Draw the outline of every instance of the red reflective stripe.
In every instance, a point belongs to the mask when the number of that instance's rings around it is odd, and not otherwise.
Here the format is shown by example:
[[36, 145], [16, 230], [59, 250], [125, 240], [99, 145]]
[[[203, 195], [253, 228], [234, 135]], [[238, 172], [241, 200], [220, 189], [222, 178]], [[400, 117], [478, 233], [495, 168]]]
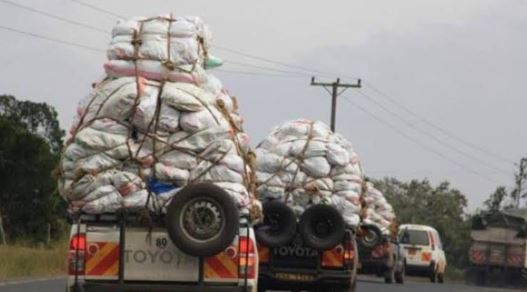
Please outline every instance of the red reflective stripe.
[[230, 271], [224, 266], [222, 262], [215, 257], [210, 257], [206, 259], [206, 264], [221, 278], [237, 278], [237, 275], [232, 273], [236, 271]]
[[89, 275], [105, 275], [106, 271], [110, 269], [119, 260], [119, 245], [115, 244], [112, 249], [110, 253], [108, 254], [98, 263], [94, 267], [87, 271], [88, 276]]

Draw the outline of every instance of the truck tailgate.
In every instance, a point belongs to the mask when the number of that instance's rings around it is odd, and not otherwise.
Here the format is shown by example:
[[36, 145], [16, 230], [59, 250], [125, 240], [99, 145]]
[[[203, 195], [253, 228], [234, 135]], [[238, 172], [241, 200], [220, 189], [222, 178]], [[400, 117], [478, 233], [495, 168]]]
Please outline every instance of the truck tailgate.
[[199, 278], [199, 262], [198, 258], [187, 255], [182, 252], [174, 246], [165, 230], [161, 229], [153, 229], [150, 236], [145, 228], [129, 228], [126, 233], [125, 266], [125, 280], [160, 281], [191, 282], [197, 282]]
[[[135, 228], [129, 227], [126, 231], [124, 255], [124, 280], [129, 281], [159, 281], [182, 282], [197, 282], [199, 278], [199, 262], [198, 258], [184, 254], [174, 246], [165, 230], [153, 228], [149, 233], [147, 228]], [[120, 251], [119, 236], [119, 227], [115, 226], [87, 226], [86, 280], [118, 280], [118, 267]]]

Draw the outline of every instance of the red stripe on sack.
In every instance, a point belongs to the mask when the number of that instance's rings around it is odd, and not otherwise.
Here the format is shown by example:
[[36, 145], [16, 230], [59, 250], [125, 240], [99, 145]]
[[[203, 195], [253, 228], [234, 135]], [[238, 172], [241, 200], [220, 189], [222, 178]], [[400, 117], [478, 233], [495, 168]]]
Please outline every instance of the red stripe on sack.
[[117, 244], [108, 255], [101, 261], [90, 271], [89, 272], [90, 275], [104, 275], [104, 274], [107, 270], [111, 268], [114, 263], [119, 260], [119, 247]]
[[237, 278], [237, 275], [233, 274], [225, 267], [221, 261], [220, 261], [215, 257], [210, 257], [206, 259], [207, 264], [214, 270], [214, 272], [220, 276], [220, 278]]

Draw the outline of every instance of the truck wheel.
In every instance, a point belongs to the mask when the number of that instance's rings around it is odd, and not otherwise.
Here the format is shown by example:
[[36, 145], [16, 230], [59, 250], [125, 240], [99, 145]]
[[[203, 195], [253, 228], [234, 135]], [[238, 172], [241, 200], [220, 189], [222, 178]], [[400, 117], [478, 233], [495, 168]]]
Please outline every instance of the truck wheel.
[[200, 183], [187, 186], [175, 195], [170, 204], [167, 211], [166, 220], [167, 231], [174, 245], [187, 254], [198, 257], [205, 257], [214, 255], [222, 251], [232, 243], [239, 231], [239, 210], [230, 195], [223, 189], [209, 183]]
[[400, 284], [404, 284], [405, 280], [406, 267], [406, 263], [403, 263], [400, 271], [396, 272], [395, 277], [396, 283]]
[[299, 232], [305, 245], [316, 250], [327, 250], [332, 248], [343, 241], [345, 230], [345, 224], [341, 214], [332, 206], [321, 204], [310, 206], [300, 217], [299, 226]]
[[277, 201], [269, 201], [264, 204], [263, 207], [264, 218], [263, 223], [255, 227], [255, 233], [257, 241], [267, 247], [276, 247], [288, 245], [292, 240], [296, 234], [297, 222], [296, 214], [284, 203]]
[[437, 279], [438, 283], [442, 283], [440, 284], [444, 283], [444, 275], [443, 273], [439, 273], [438, 275], [437, 273]]
[[361, 232], [362, 230], [362, 234], [363, 235], [359, 236], [359, 243], [363, 246], [368, 248], [372, 248], [380, 243], [382, 239], [382, 234], [381, 230], [377, 226], [370, 224], [365, 224], [360, 226]]
[[389, 268], [385, 271], [384, 278], [385, 283], [390, 284], [394, 282], [395, 282], [395, 267], [390, 267], [392, 268]]

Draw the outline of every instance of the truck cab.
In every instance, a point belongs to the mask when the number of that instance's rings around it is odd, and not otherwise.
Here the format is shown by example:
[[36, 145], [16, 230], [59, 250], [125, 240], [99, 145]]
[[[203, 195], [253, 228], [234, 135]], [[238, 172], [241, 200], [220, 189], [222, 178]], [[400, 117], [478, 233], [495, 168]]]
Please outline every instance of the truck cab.
[[[174, 240], [173, 229], [167, 222], [171, 214], [170, 209], [167, 215], [146, 215], [142, 212], [135, 213], [126, 211], [114, 214], [100, 214], [96, 215], [82, 214], [75, 219], [71, 229], [68, 259], [68, 276], [66, 292], [143, 291], [257, 291], [258, 261], [258, 254], [256, 250], [255, 234], [247, 218], [237, 218], [238, 222], [234, 235], [225, 246], [215, 246], [216, 251], [210, 249], [183, 251], [185, 245]], [[193, 193], [189, 204], [184, 204], [181, 220], [182, 231], [187, 237], [196, 239], [196, 247], [206, 242], [206, 234], [216, 239], [224, 235], [220, 232], [227, 229], [228, 220], [222, 210], [217, 218], [213, 216], [215, 208], [209, 196], [207, 209], [199, 210], [200, 206], [206, 206], [200, 200], [199, 194]], [[212, 230], [219, 230], [214, 234], [208, 232]], [[191, 218], [194, 222], [184, 222]]]

